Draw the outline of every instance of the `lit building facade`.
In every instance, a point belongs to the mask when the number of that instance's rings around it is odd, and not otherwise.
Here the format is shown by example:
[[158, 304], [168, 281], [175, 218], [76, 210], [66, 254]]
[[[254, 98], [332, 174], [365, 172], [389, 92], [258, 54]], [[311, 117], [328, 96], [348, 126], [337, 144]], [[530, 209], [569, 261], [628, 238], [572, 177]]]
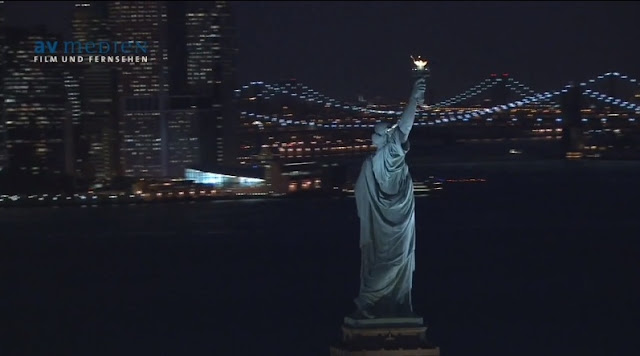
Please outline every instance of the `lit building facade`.
[[95, 41], [111, 41], [111, 36], [110, 25], [108, 15], [108, 3], [99, 1], [84, 1], [75, 3], [72, 24], [72, 30], [73, 40], [82, 42]]
[[202, 171], [194, 169], [185, 169], [185, 178], [199, 184], [211, 185], [215, 187], [234, 188], [259, 187], [266, 185], [266, 181], [264, 179], [251, 177], [246, 177], [231, 175], [209, 172]]
[[194, 6], [187, 8], [185, 17], [186, 53], [186, 87], [188, 92], [194, 95], [211, 99], [208, 107], [211, 111], [208, 117], [201, 117], [200, 154], [201, 166], [209, 169], [224, 165], [230, 166], [236, 163], [238, 142], [236, 138], [238, 124], [238, 118], [233, 107], [233, 91], [236, 85], [236, 58], [238, 49], [235, 40], [235, 31], [233, 18], [229, 4], [225, 1], [218, 1], [208, 4], [198, 3]]
[[82, 166], [82, 156], [78, 155], [78, 136], [82, 115], [82, 110], [80, 94], [80, 81], [82, 73], [81, 68], [65, 67], [63, 73], [64, 88], [66, 95], [66, 114], [71, 125], [65, 126], [65, 151], [68, 155], [65, 164], [65, 170], [69, 175], [74, 176], [78, 175], [78, 168]]
[[[77, 161], [79, 175], [88, 179], [102, 181], [108, 180], [120, 174], [118, 162], [118, 121], [117, 66], [101, 63], [90, 63], [86, 60], [84, 65], [78, 65], [79, 93], [81, 105], [81, 118], [79, 124], [74, 125], [76, 132]], [[72, 22], [72, 32], [74, 41], [78, 42], [95, 41], [112, 41], [113, 37], [110, 24], [108, 2], [84, 1], [75, 4]]]
[[[372, 115], [364, 113], [350, 113], [340, 109], [326, 106], [322, 104], [305, 102], [304, 98], [308, 95], [308, 89], [294, 81], [286, 81], [275, 84], [287, 92], [282, 94], [273, 94], [262, 85], [246, 86], [237, 91], [241, 126], [239, 131], [240, 151], [238, 156], [239, 164], [244, 166], [263, 165], [258, 155], [265, 149], [269, 149], [276, 160], [284, 162], [299, 162], [309, 160], [336, 160], [362, 157], [375, 151], [370, 139], [373, 125], [380, 120], [393, 120], [382, 115]], [[392, 110], [396, 108], [379, 106], [374, 109], [380, 110]]]
[[[109, 16], [114, 40], [145, 40], [149, 43], [148, 63], [120, 64], [118, 78], [118, 92], [121, 110], [119, 121], [119, 149], [124, 176], [161, 177], [182, 176], [185, 165], [209, 168], [235, 161], [237, 155], [235, 129], [238, 121], [231, 106], [235, 84], [235, 57], [237, 50], [233, 37], [233, 29], [230, 10], [227, 2], [113, 2], [109, 3]], [[176, 102], [184, 101], [186, 96], [190, 96], [192, 104], [176, 106]]]
[[[5, 23], [5, 1], [0, 1], [0, 26], [3, 27], [4, 27]], [[3, 33], [1, 36], [4, 37]]]
[[4, 169], [7, 164], [6, 137], [6, 129], [4, 119], [3, 120], [4, 106], [3, 88], [4, 86], [3, 79], [5, 75], [6, 55], [5, 36], [5, 32], [4, 28], [5, 24], [5, 1], [0, 1], [0, 170]]
[[84, 68], [81, 79], [82, 117], [82, 123], [79, 128], [79, 140], [80, 146], [79, 153], [83, 160], [82, 174], [87, 177], [102, 181], [107, 180], [119, 175], [118, 152], [118, 110], [116, 70], [105, 66], [94, 65]]
[[71, 125], [63, 69], [55, 63], [33, 63], [32, 56], [36, 41], [49, 41], [59, 39], [41, 29], [35, 32], [14, 30], [6, 32], [8, 45], [4, 81], [4, 116], [6, 131], [6, 144], [8, 155], [9, 167], [23, 174], [42, 176], [63, 174], [68, 167], [65, 163], [72, 157], [65, 149], [65, 141], [72, 140], [69, 136]]
[[109, 3], [109, 17], [112, 25], [113, 41], [146, 41], [148, 45], [148, 61], [144, 63], [121, 63], [118, 73], [118, 93], [120, 97], [121, 117], [119, 124], [120, 158], [124, 175], [142, 177], [163, 177], [168, 175], [168, 154], [166, 122], [166, 116], [169, 84], [168, 80], [167, 27], [167, 4], [163, 1], [114, 1]]
[[167, 130], [169, 159], [169, 177], [182, 177], [187, 167], [197, 166], [200, 162], [199, 151], [200, 153], [199, 124], [202, 115], [206, 115], [207, 111], [198, 107], [195, 96], [172, 96], [170, 102], [170, 106], [167, 116], [167, 121], [168, 125]]

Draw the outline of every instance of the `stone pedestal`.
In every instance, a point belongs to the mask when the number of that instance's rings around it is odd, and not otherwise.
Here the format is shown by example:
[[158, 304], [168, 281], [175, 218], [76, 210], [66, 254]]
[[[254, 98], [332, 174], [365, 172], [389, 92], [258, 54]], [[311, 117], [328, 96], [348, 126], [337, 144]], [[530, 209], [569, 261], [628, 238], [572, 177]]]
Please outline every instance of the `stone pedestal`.
[[347, 317], [342, 328], [343, 338], [340, 344], [330, 348], [330, 356], [440, 356], [440, 349], [429, 344], [426, 338], [427, 327], [423, 325], [422, 318], [393, 318], [371, 319], [352, 319]]

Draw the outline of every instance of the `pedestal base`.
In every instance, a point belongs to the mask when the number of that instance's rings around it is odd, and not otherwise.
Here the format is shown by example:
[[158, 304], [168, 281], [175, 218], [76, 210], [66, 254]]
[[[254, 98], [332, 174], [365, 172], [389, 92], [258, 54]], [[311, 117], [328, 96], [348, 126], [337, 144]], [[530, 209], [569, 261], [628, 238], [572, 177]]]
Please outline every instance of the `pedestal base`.
[[375, 327], [413, 327], [417, 326], [419, 327], [423, 326], [423, 318], [417, 316], [413, 317], [406, 317], [384, 318], [362, 319], [357, 319], [350, 317], [344, 317], [344, 325], [352, 327], [368, 328]]
[[427, 343], [426, 334], [427, 327], [423, 326], [421, 318], [376, 319], [362, 320], [355, 320], [345, 317], [345, 324], [342, 328], [343, 336], [341, 344], [330, 348], [330, 356], [440, 356], [440, 349]]

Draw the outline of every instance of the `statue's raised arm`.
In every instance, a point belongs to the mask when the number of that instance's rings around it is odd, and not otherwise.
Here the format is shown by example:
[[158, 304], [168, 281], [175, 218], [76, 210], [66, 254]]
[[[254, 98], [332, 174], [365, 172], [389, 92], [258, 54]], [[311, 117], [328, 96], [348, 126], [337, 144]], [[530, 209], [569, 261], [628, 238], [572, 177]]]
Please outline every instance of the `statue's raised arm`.
[[426, 78], [419, 78], [414, 84], [412, 92], [407, 104], [398, 122], [398, 128], [401, 132], [401, 138], [403, 143], [407, 140], [413, 126], [418, 105], [422, 105], [424, 102], [424, 98], [426, 87]]

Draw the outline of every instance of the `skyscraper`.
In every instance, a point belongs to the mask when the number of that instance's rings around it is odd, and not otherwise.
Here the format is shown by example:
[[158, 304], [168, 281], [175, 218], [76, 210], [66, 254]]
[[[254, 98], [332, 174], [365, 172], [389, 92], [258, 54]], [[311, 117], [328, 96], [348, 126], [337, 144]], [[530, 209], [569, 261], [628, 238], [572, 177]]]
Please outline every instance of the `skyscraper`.
[[168, 80], [167, 29], [167, 7], [164, 1], [114, 1], [109, 3], [109, 17], [111, 21], [114, 41], [146, 41], [148, 45], [148, 63], [120, 63], [118, 74], [118, 92], [120, 96], [121, 118], [119, 125], [121, 161], [125, 176], [160, 177], [168, 175], [167, 158], [167, 132], [166, 113], [169, 87]]
[[209, 110], [199, 105], [197, 97], [190, 95], [185, 96], [172, 96], [167, 114], [167, 122], [168, 166], [168, 170], [169, 176], [176, 177], [183, 177], [186, 169], [199, 165], [200, 159], [200, 151], [201, 143], [199, 137], [199, 122], [203, 119], [208, 117]]
[[[121, 173], [127, 176], [148, 177], [181, 176], [184, 168], [192, 166], [207, 169], [235, 162], [235, 120], [231, 107], [235, 85], [235, 55], [237, 51], [234, 42], [230, 9], [226, 2], [111, 1], [104, 6], [97, 2], [77, 2], [73, 25], [74, 41], [146, 41], [148, 45], [148, 63], [120, 63], [113, 65], [98, 63], [83, 71], [80, 81], [82, 108], [81, 138], [91, 152], [87, 156], [98, 178], [113, 169], [100, 167], [96, 160], [99, 150], [119, 153]], [[98, 144], [98, 137], [104, 138], [105, 131], [100, 132], [98, 122], [117, 122], [118, 144], [108, 147]], [[110, 85], [108, 68], [115, 68], [117, 87], [117, 110], [107, 101]]]
[[118, 98], [117, 93], [116, 70], [107, 66], [96, 64], [84, 68], [80, 82], [82, 106], [82, 123], [79, 127], [79, 146], [78, 153], [81, 159], [81, 172], [87, 179], [107, 180], [119, 175], [118, 152]]
[[203, 101], [187, 89], [187, 57], [186, 25], [188, 2], [176, 2], [167, 2], [168, 14], [168, 27], [167, 50], [169, 65], [169, 88], [170, 96], [167, 117], [167, 163], [169, 176], [176, 177], [183, 177], [186, 169], [200, 164], [200, 157], [199, 120], [207, 116], [209, 109], [207, 105], [202, 105]]
[[0, 26], [4, 26], [5, 16], [5, 1], [0, 1]]
[[[118, 155], [117, 128], [118, 118], [116, 76], [118, 67], [104, 63], [92, 63], [85, 61], [83, 65], [77, 65], [79, 84], [79, 96], [81, 104], [81, 121], [76, 125], [78, 174], [89, 180], [107, 180], [119, 174], [117, 159]], [[109, 22], [107, 2], [95, 1], [76, 3], [72, 23], [73, 40], [78, 42], [97, 41], [111, 42], [112, 37]]]
[[186, 24], [188, 1], [168, 1], [167, 6], [168, 16], [167, 20], [168, 26], [168, 34], [167, 49], [169, 65], [169, 90], [171, 95], [176, 95], [180, 96], [189, 94], [187, 90], [187, 57]]
[[82, 73], [79, 68], [69, 67], [65, 67], [62, 74], [63, 76], [64, 89], [66, 94], [66, 114], [69, 125], [65, 125], [65, 153], [67, 154], [65, 168], [66, 174], [76, 177], [78, 174], [77, 169], [82, 162], [77, 152], [78, 142], [77, 132], [81, 123], [81, 118], [82, 114], [80, 92], [80, 78]]
[[45, 41], [60, 40], [57, 36], [47, 33], [43, 28], [35, 31], [6, 30], [7, 40], [7, 60], [4, 81], [4, 116], [6, 127], [7, 146], [9, 166], [13, 171], [23, 174], [38, 176], [59, 175], [65, 173], [65, 164], [69, 156], [64, 143], [70, 137], [64, 137], [69, 134], [70, 119], [68, 115], [67, 96], [64, 80], [64, 72], [58, 63], [33, 63], [33, 55], [36, 41]]
[[200, 132], [201, 152], [200, 156], [201, 166], [205, 169], [212, 169], [216, 166], [223, 165], [234, 165], [237, 154], [236, 126], [238, 122], [232, 103], [236, 71], [235, 67], [237, 51], [235, 40], [235, 30], [230, 5], [225, 1], [216, 1], [207, 5], [199, 3], [187, 10], [186, 20], [187, 86], [190, 93], [210, 99], [211, 115], [202, 118], [199, 126]]
[[5, 32], [4, 28], [5, 24], [5, 1], [0, 1], [0, 171], [5, 167], [7, 163], [6, 140], [6, 132], [4, 118], [3, 119], [4, 108], [3, 85], [6, 56], [5, 39]]
[[169, 34], [167, 39], [169, 68], [169, 91], [171, 95], [167, 121], [168, 171], [170, 176], [182, 175], [186, 168], [195, 167], [201, 169], [212, 170], [219, 166], [232, 164], [235, 160], [236, 154], [232, 148], [236, 145], [234, 124], [238, 124], [231, 109], [235, 71], [235, 48], [229, 40], [234, 38], [230, 10], [226, 2], [168, 2], [168, 21]]
[[73, 40], [82, 42], [93, 41], [110, 41], [111, 37], [108, 18], [108, 7], [106, 2], [96, 1], [84, 1], [75, 3], [72, 21], [72, 30]]

